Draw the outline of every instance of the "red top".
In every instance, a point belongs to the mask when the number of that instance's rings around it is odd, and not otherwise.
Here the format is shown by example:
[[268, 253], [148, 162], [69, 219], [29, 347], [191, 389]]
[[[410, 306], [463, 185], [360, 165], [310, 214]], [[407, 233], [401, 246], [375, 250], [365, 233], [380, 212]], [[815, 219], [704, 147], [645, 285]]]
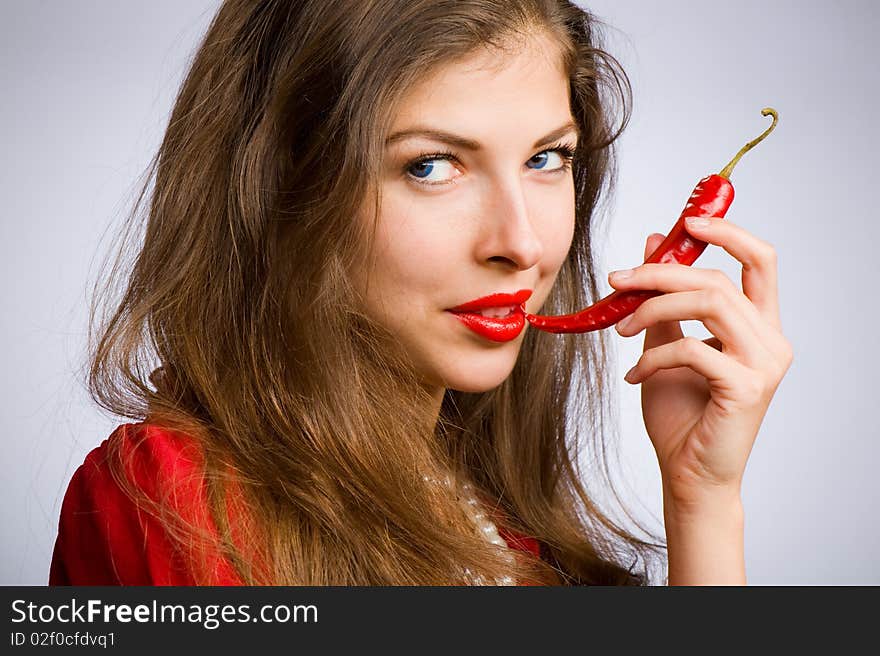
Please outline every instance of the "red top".
[[[193, 443], [179, 433], [145, 423], [120, 425], [102, 444], [91, 451], [71, 479], [62, 504], [58, 532], [50, 568], [49, 585], [196, 585], [184, 557], [176, 552], [162, 525], [151, 515], [134, 504], [112, 478], [107, 463], [107, 445], [110, 440], [118, 441], [126, 461], [130, 458], [135, 482], [153, 499], [159, 500], [158, 490], [169, 490], [172, 482], [179, 491], [171, 499], [179, 512], [186, 518], [212, 528], [205, 501], [205, 491], [200, 483], [187, 483], [187, 476], [196, 472], [200, 460]], [[536, 539], [511, 532], [499, 526], [499, 533], [512, 548], [530, 552], [540, 558], [540, 545]], [[213, 555], [209, 560], [215, 572], [217, 585], [242, 585], [230, 563], [222, 558]], [[142, 431], [147, 431], [147, 437], [137, 449], [133, 448], [139, 441]]]

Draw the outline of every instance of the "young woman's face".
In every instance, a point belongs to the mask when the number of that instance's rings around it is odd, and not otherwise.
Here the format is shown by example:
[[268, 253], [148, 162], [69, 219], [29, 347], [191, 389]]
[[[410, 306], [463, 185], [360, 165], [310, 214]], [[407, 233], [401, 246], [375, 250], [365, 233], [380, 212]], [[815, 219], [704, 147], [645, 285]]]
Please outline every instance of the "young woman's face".
[[[559, 146], [575, 147], [578, 133], [570, 113], [568, 79], [555, 61], [553, 46], [537, 36], [516, 57], [482, 54], [444, 68], [410, 91], [393, 123], [385, 156], [381, 208], [373, 263], [368, 268], [367, 311], [395, 334], [417, 364], [428, 387], [441, 399], [445, 387], [468, 392], [482, 392], [500, 385], [513, 369], [528, 324], [499, 341], [472, 329], [450, 309], [487, 295], [532, 290], [524, 308], [536, 314], [548, 295], [572, 242], [574, 223], [574, 185], [566, 154]], [[449, 143], [439, 137], [415, 134], [394, 138], [397, 133], [423, 130], [442, 132], [475, 142], [478, 147]]]

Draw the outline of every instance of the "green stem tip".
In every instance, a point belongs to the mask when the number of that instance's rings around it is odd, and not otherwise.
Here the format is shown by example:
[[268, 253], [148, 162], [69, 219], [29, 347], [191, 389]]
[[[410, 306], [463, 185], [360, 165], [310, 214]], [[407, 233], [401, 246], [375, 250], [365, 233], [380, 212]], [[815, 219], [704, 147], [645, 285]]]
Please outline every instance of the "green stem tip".
[[721, 171], [718, 175], [724, 178], [729, 179], [733, 169], [743, 155], [764, 139], [775, 127], [778, 121], [778, 114], [775, 109], [767, 107], [760, 112], [764, 116], [772, 115], [772, 124], [757, 138], [747, 143], [725, 167]]

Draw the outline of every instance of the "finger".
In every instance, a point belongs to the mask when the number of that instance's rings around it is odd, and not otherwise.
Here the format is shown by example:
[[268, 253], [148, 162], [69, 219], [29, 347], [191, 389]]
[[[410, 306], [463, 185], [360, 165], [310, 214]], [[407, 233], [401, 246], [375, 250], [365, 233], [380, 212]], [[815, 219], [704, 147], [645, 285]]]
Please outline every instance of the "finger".
[[[681, 339], [684, 335], [679, 321], [660, 321], [649, 326], [645, 333], [643, 351], [653, 348], [662, 344], [673, 342]], [[658, 233], [652, 233], [646, 240], [644, 256], [645, 261], [665, 239], [665, 235]]]
[[748, 381], [754, 378], [754, 371], [694, 337], [687, 336], [678, 341], [656, 347], [644, 352], [636, 363], [624, 377], [627, 382], [634, 384], [642, 382], [659, 370], [676, 368], [685, 366], [706, 378], [716, 388], [734, 392], [738, 386], [736, 380]]
[[664, 240], [666, 236], [661, 233], [652, 233], [647, 237], [643, 261], [647, 260], [656, 249]]
[[694, 291], [671, 293], [653, 297], [645, 301], [631, 314], [616, 325], [617, 331], [623, 336], [632, 336], [658, 322], [679, 322], [685, 320], [699, 320], [725, 346], [729, 355], [749, 366], [759, 369], [768, 359], [769, 355], [760, 337], [736, 308], [731, 306], [724, 294], [711, 288]]
[[687, 265], [671, 263], [645, 263], [631, 270], [633, 274], [622, 279], [615, 277], [616, 272], [612, 272], [608, 282], [616, 289], [652, 289], [665, 292], [697, 291], [703, 289], [714, 289], [726, 295], [727, 302], [744, 316], [754, 332], [764, 340], [772, 342], [779, 339], [779, 333], [723, 272], [716, 270], [702, 269]]
[[776, 252], [772, 245], [756, 237], [743, 228], [724, 219], [706, 217], [710, 223], [706, 226], [692, 226], [685, 220], [685, 226], [689, 233], [701, 240], [721, 247], [736, 259], [742, 263], [742, 284], [743, 292], [759, 311], [776, 329], [782, 331], [779, 312], [777, 262]]

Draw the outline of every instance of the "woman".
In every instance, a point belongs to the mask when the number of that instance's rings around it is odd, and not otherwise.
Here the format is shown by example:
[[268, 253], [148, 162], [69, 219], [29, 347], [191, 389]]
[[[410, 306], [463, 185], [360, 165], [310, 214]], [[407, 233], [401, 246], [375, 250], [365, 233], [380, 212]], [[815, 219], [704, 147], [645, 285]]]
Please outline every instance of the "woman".
[[[599, 332], [559, 336], [526, 328], [494, 334], [461, 307], [491, 295], [485, 315], [504, 315], [524, 299], [526, 312], [564, 315], [587, 305], [600, 295], [591, 242], [601, 192], [613, 179], [613, 144], [629, 120], [629, 82], [614, 59], [599, 48], [594, 17], [565, 0], [473, 0], [279, 1], [227, 0], [217, 13], [185, 79], [159, 152], [145, 235], [122, 295], [94, 341], [89, 388], [100, 406], [132, 419], [91, 452], [70, 483], [62, 511], [49, 583], [90, 584], [646, 584], [665, 544], [629, 533], [601, 509], [586, 485], [611, 485], [606, 469], [607, 335]], [[742, 292], [720, 273], [672, 264], [645, 265], [613, 286], [667, 291], [643, 304], [619, 334], [631, 336], [646, 329], [645, 351], [629, 382], [641, 382], [645, 423], [661, 464], [670, 583], [745, 583], [739, 487], [748, 454], [776, 387], [790, 364], [792, 351], [779, 326], [773, 249], [738, 226], [716, 220], [692, 232], [744, 262]], [[700, 319], [715, 336], [705, 342], [682, 337], [679, 320]], [[151, 375], [155, 390], [143, 380], [151, 351], [163, 365]], [[600, 466], [580, 474], [583, 432], [589, 440], [586, 457]], [[648, 237], [646, 258], [664, 236]], [[623, 111], [615, 128], [615, 99]]]

